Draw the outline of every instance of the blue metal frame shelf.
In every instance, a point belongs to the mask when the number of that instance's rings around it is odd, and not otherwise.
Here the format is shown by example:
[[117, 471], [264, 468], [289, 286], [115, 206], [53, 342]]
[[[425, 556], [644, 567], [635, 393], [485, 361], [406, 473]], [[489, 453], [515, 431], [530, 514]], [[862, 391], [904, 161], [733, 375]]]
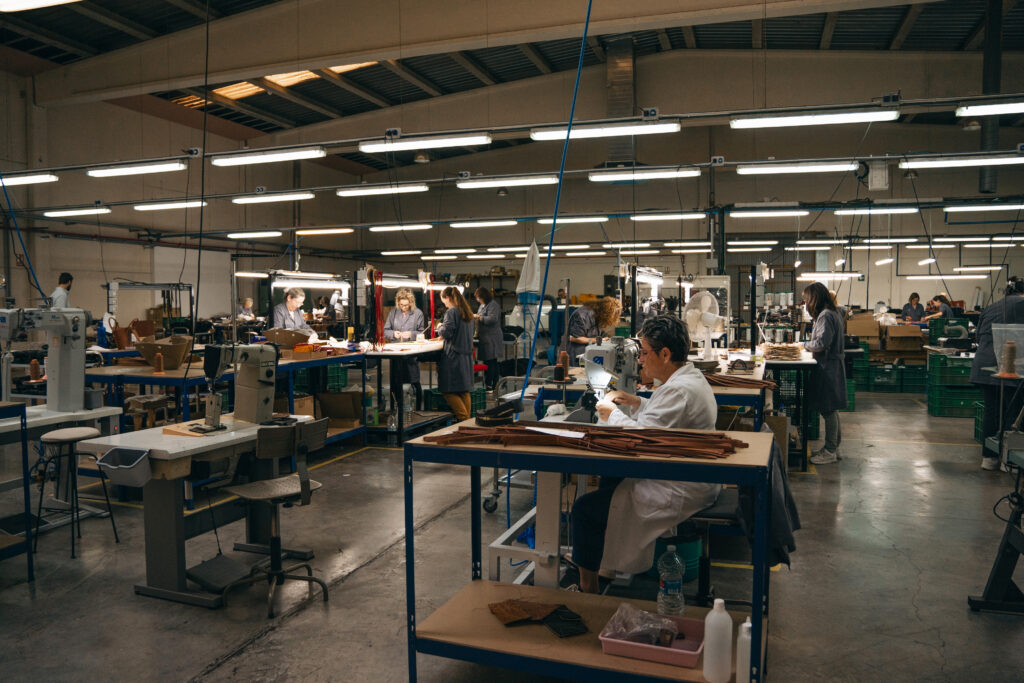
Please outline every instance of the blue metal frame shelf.
[[3, 538], [4, 543], [0, 549], [0, 560], [15, 556], [25, 552], [27, 560], [27, 574], [29, 582], [34, 582], [34, 570], [33, 555], [31, 550], [32, 532], [28, 450], [28, 436], [26, 412], [26, 406], [22, 404], [0, 404], [0, 419], [20, 418], [20, 430], [22, 473], [22, 482], [25, 535], [14, 542], [7, 538]]

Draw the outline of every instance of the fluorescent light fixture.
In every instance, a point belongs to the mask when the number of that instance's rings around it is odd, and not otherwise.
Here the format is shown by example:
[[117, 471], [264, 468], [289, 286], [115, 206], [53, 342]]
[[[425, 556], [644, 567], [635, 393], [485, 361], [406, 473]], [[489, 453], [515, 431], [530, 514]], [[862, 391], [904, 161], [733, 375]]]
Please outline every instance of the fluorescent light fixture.
[[857, 170], [860, 162], [852, 161], [844, 161], [840, 162], [809, 162], [769, 164], [741, 164], [736, 166], [736, 173], [742, 175], [789, 174], [812, 173], [845, 172]]
[[460, 189], [477, 189], [525, 186], [551, 185], [558, 183], [558, 176], [554, 174], [546, 174], [542, 175], [489, 177], [471, 178], [457, 181], [456, 186]]
[[962, 274], [948, 275], [913, 275], [903, 276], [908, 280], [923, 280], [927, 281], [946, 280], [962, 280], [985, 279], [990, 276], [984, 275], [966, 275]]
[[215, 166], [233, 166], [268, 163], [298, 160], [322, 158], [326, 156], [324, 147], [316, 146], [314, 147], [298, 148], [286, 150], [273, 150], [250, 152], [242, 154], [235, 154], [216, 156], [211, 159], [211, 163]]
[[433, 228], [432, 224], [428, 224], [389, 225], [373, 226], [369, 228], [369, 232], [387, 232], [410, 231], [414, 231], [427, 230]]
[[516, 220], [496, 220], [492, 221], [479, 221], [457, 222], [453, 222], [449, 224], [449, 227], [458, 229], [467, 228], [479, 228], [502, 227], [509, 227], [514, 226], [518, 223]]
[[435, 249], [435, 254], [467, 254], [476, 252], [476, 248], [453, 248], [449, 249]]
[[845, 247], [845, 249], [852, 250], [890, 250], [892, 247], [892, 245], [854, 245]]
[[675, 133], [681, 131], [681, 124], [677, 121], [633, 122], [602, 124], [587, 124], [573, 125], [570, 133], [567, 126], [538, 128], [530, 130], [530, 138], [535, 141], [558, 140], [565, 140], [567, 135], [572, 139], [593, 138], [652, 134]]
[[92, 215], [108, 214], [111, 213], [111, 209], [104, 207], [97, 207], [93, 208], [89, 208], [62, 210], [48, 211], [44, 212], [44, 217], [66, 217]]
[[956, 245], [952, 244], [916, 244], [914, 245], [908, 245], [904, 248], [915, 250], [927, 250], [942, 249], [955, 248]]
[[806, 251], [812, 251], [816, 252], [821, 251], [829, 251], [831, 247], [825, 246], [799, 246], [795, 247], [785, 247], [784, 250], [787, 251], [797, 252]]
[[730, 128], [737, 129], [775, 128], [782, 127], [828, 125], [896, 121], [900, 115], [898, 109], [871, 109], [867, 110], [840, 112], [827, 112], [766, 116], [738, 117], [730, 120]]
[[731, 253], [752, 252], [769, 252], [773, 250], [769, 247], [745, 247], [741, 248], [727, 248], [727, 252]]
[[936, 263], [936, 259], [934, 258], [927, 258], [917, 262], [917, 265], [921, 266], [922, 265], [927, 265], [929, 264]]
[[298, 192], [294, 193], [272, 194], [262, 194], [232, 198], [231, 202], [237, 204], [251, 204], [268, 203], [285, 202], [306, 200], [314, 198], [315, 194], [311, 192]]
[[800, 217], [809, 215], [809, 211], [798, 209], [789, 209], [787, 210], [731, 210], [727, 213], [730, 217], [741, 218], [770, 218], [793, 217]]
[[568, 245], [553, 245], [550, 250], [559, 251], [572, 251], [588, 249], [591, 247], [587, 244], [572, 244]]
[[387, 256], [414, 255], [418, 255], [422, 254], [422, 250], [399, 250], [395, 251], [382, 251], [380, 255]]
[[87, 169], [86, 174], [92, 177], [109, 177], [135, 175], [179, 171], [187, 169], [184, 161], [169, 161], [163, 162], [118, 166], [100, 167]]
[[901, 214], [913, 214], [918, 213], [918, 207], [892, 207], [873, 206], [869, 207], [844, 209], [838, 209], [834, 211], [834, 215], [839, 216], [872, 215]]
[[[595, 223], [606, 222], [609, 218], [606, 216], [577, 216], [575, 217], [559, 217], [558, 222], [562, 224], [579, 223]], [[546, 218], [542, 219], [538, 219], [537, 223], [544, 225], [549, 225], [553, 224], [554, 220], [553, 218]]]
[[568, 252], [562, 255], [571, 257], [580, 256], [604, 256], [608, 252], [602, 251], [582, 251], [578, 252]]
[[778, 244], [778, 240], [741, 240], [739, 241], [728, 241], [727, 246], [773, 246]]
[[662, 245], [664, 247], [681, 247], [685, 248], [696, 247], [711, 247], [712, 243], [709, 241], [692, 241], [688, 242], [684, 241], [685, 242], [667, 242]]
[[992, 241], [1004, 241], [1002, 242], [1011, 241], [1024, 241], [1024, 235], [1009, 235], [1005, 236], [994, 236]]
[[5, 174], [0, 181], [0, 186], [6, 186], [10, 187], [14, 186], [54, 182], [58, 181], [58, 176], [51, 173], [30, 173], [28, 174]]
[[269, 274], [264, 272], [244, 271], [239, 271], [234, 274], [236, 278], [244, 278], [261, 279], [265, 279], [269, 277]]
[[1005, 247], [1010, 246], [1006, 244], [980, 243], [973, 243], [971, 244], [966, 244], [960, 245], [964, 248], [982, 248]]
[[601, 244], [602, 248], [609, 249], [636, 248], [644, 248], [652, 246], [647, 242], [634, 242], [630, 243], [609, 243]]
[[1024, 210], [1024, 204], [983, 204], [981, 205], [964, 205], [948, 206], [943, 209], [946, 213], [959, 212], [976, 212], [999, 211], [1019, 211]]
[[423, 255], [419, 258], [426, 261], [454, 260], [458, 258], [457, 256], [453, 255]]
[[482, 145], [489, 145], [492, 141], [491, 135], [484, 133], [464, 134], [459, 135], [398, 138], [381, 141], [368, 141], [360, 142], [358, 146], [360, 152], [369, 153], [391, 152]]
[[1004, 266], [1002, 265], [990, 265], [986, 266], [967, 266], [955, 267], [952, 269], [956, 272], [975, 272], [998, 271], [1002, 270]]
[[797, 260], [795, 261], [794, 262], [794, 268], [798, 268], [802, 265], [802, 261], [801, 260]]
[[1010, 114], [1017, 114], [1024, 113], [1024, 102], [1006, 102], [1001, 103], [966, 105], [958, 107], [955, 112], [957, 117], [976, 116], [992, 116]]
[[340, 277], [339, 275], [332, 273], [324, 273], [300, 271], [293, 271], [281, 270], [276, 272], [278, 276], [319, 279], [326, 279], [331, 278], [336, 279]]
[[988, 236], [943, 236], [941, 237], [935, 237], [933, 241], [940, 242], [987, 242], [991, 238]]
[[894, 262], [896, 260], [893, 258], [884, 258], [886, 259], [881, 259], [874, 262], [874, 265], [879, 266], [889, 264]]
[[425, 184], [417, 183], [419, 184], [400, 184], [374, 185], [343, 187], [336, 190], [337, 196], [346, 197], [368, 196], [426, 192], [430, 188]]
[[519, 246], [515, 247], [495, 247], [486, 249], [489, 252], [524, 252], [528, 251], [531, 247], [524, 247]]
[[133, 205], [133, 209], [137, 211], [154, 211], [196, 208], [206, 206], [208, 202], [197, 200], [188, 200], [190, 201], [142, 204]]
[[710, 248], [702, 249], [698, 249], [675, 249], [671, 250], [671, 253], [676, 254], [689, 254], [691, 253], [696, 254], [700, 253], [707, 254], [713, 253], [713, 250]]
[[906, 159], [900, 162], [899, 167], [903, 169], [965, 168], [970, 167], [1015, 165], [1024, 164], [1024, 155], [1009, 154], [985, 156], [971, 155], [948, 157], [941, 157]]
[[839, 259], [838, 259], [834, 262], [834, 266], [837, 267], [844, 265], [846, 263], [846, 259], [845, 258], [841, 258]]
[[15, 12], [72, 3], [80, 0], [0, 0], [0, 12]]
[[[528, 254], [522, 253], [518, 253], [514, 255], [517, 258], [521, 258], [525, 259], [527, 255]], [[540, 258], [547, 258], [548, 254], [544, 252], [540, 252], [539, 255]]]
[[475, 254], [467, 255], [466, 258], [469, 259], [479, 260], [486, 259], [493, 260], [505, 258], [504, 254], [497, 253], [495, 254]]
[[296, 234], [302, 236], [330, 235], [345, 234], [349, 234], [354, 232], [354, 229], [350, 228], [321, 228], [319, 229], [305, 229], [297, 230]]
[[834, 280], [842, 280], [853, 279], [861, 277], [862, 273], [858, 272], [846, 271], [844, 272], [811, 272], [805, 273], [796, 278], [799, 281]]
[[698, 177], [702, 174], [700, 168], [678, 168], [676, 169], [639, 169], [592, 172], [588, 174], [588, 179], [593, 182], [624, 182], [663, 179]]
[[864, 240], [867, 244], [894, 244], [913, 243], [918, 241], [918, 238], [914, 237], [908, 237], [906, 238], [871, 238]]
[[351, 286], [347, 283], [336, 280], [318, 279], [304, 279], [283, 278], [279, 279], [275, 279], [272, 284], [272, 289], [285, 289], [294, 287], [308, 289], [324, 289], [333, 290], [342, 289], [346, 290]]
[[617, 253], [621, 256], [653, 255], [661, 253], [656, 249], [642, 249], [640, 250], [621, 250]]
[[797, 240], [797, 245], [835, 245], [846, 244], [850, 241], [846, 239], [836, 239], [834, 240]]
[[687, 220], [698, 220], [706, 218], [705, 212], [688, 212], [686, 213], [656, 214], [645, 214], [631, 215], [630, 220], [639, 222], [648, 221], [664, 221]]
[[280, 231], [250, 231], [248, 232], [236, 232], [227, 234], [227, 239], [246, 239], [269, 238], [280, 237], [283, 233]]

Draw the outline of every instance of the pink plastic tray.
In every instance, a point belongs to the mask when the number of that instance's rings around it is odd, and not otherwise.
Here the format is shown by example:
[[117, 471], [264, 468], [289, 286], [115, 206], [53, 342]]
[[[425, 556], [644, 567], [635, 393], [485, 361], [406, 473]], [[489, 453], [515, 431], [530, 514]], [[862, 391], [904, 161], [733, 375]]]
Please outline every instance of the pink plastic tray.
[[704, 620], [675, 616], [667, 616], [678, 624], [681, 633], [685, 634], [685, 638], [676, 640], [671, 647], [665, 647], [632, 642], [604, 637], [600, 637], [603, 653], [651, 661], [689, 668], [695, 668], [702, 652], [704, 643]]

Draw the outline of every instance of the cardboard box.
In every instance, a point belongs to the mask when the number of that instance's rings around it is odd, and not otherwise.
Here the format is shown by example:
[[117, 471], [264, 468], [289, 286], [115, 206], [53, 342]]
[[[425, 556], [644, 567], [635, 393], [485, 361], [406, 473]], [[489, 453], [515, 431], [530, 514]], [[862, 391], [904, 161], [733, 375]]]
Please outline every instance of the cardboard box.
[[891, 336], [886, 339], [886, 349], [892, 351], [918, 351], [922, 350], [923, 340], [919, 333], [916, 337], [910, 336]]
[[362, 424], [363, 410], [362, 406], [363, 394], [359, 392], [352, 392], [318, 393], [317, 398], [321, 417], [329, 418], [329, 426], [333, 428], [353, 428]]
[[294, 330], [288, 330], [275, 328], [264, 331], [264, 335], [267, 340], [278, 345], [282, 350], [286, 349], [290, 351], [296, 344], [307, 343], [310, 335]]
[[882, 347], [881, 342], [881, 338], [876, 336], [872, 337], [858, 336], [861, 342], [867, 343], [869, 350], [881, 350]]
[[885, 327], [886, 337], [890, 339], [897, 338], [922, 339], [921, 328], [915, 325], [895, 325]]
[[853, 316], [846, 324], [846, 335], [870, 338], [877, 338], [881, 337], [879, 324], [874, 319], [871, 313], [864, 313]]
[[776, 443], [778, 444], [783, 454], [784, 460], [788, 450], [788, 436], [790, 432], [790, 418], [785, 415], [777, 415], [775, 416], [766, 416], [764, 419], [765, 424], [770, 428], [774, 435]]
[[289, 411], [287, 394], [279, 394], [275, 396], [274, 409], [274, 413], [288, 413], [298, 415], [304, 415], [315, 416], [315, 405], [313, 397], [308, 395], [296, 396], [294, 400], [294, 411]]

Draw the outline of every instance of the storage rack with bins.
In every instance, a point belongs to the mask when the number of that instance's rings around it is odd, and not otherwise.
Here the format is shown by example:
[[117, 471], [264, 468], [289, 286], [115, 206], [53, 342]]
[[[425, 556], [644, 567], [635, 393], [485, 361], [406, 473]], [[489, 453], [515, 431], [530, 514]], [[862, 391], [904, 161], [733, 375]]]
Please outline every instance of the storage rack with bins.
[[970, 418], [975, 416], [975, 403], [982, 398], [980, 390], [973, 387], [970, 383], [971, 358], [954, 357], [932, 352], [928, 359], [928, 411], [930, 415], [938, 417], [963, 417]]

